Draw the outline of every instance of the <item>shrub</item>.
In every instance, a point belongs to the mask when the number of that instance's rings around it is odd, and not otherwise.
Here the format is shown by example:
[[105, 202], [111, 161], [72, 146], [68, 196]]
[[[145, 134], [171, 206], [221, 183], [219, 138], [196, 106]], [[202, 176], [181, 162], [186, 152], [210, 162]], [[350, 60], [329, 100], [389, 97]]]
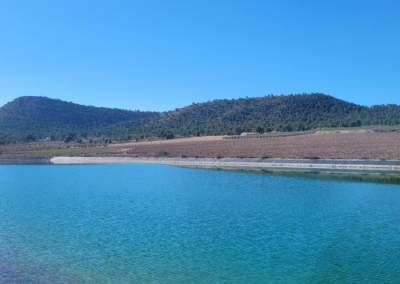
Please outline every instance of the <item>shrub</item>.
[[163, 157], [164, 155], [164, 157], [168, 155], [168, 152], [164, 150], [161, 150], [157, 152], [156, 155], [158, 157]]

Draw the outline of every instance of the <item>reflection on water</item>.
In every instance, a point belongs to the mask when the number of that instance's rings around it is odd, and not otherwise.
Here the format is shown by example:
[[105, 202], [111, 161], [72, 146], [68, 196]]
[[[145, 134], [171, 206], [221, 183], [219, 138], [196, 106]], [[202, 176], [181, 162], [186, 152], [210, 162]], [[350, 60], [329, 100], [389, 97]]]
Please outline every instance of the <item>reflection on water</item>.
[[400, 175], [382, 174], [359, 174], [337, 173], [313, 172], [295, 172], [273, 171], [267, 171], [262, 173], [264, 174], [274, 176], [311, 179], [317, 180], [334, 181], [356, 182], [365, 183], [391, 184], [395, 184], [400, 185]]
[[[290, 171], [270, 170], [246, 170], [230, 168], [226, 168], [218, 167], [219, 168], [208, 167], [206, 168], [196, 167], [196, 169], [210, 170], [215, 171], [230, 171], [240, 173], [244, 173], [260, 175], [281, 177], [296, 178], [312, 179], [316, 180], [337, 181], [353, 182], [368, 183], [389, 184], [400, 185], [400, 174], [382, 173], [354, 173], [318, 171], [300, 171], [294, 170]], [[184, 167], [187, 168], [195, 168], [193, 167]]]
[[292, 173], [286, 172], [288, 173], [279, 173], [279, 175], [284, 176], [301, 177], [314, 179], [334, 181], [358, 182], [368, 183], [391, 184], [400, 184], [400, 175], [382, 174], [361, 174], [331, 173], [315, 172], [295, 173], [297, 172]]

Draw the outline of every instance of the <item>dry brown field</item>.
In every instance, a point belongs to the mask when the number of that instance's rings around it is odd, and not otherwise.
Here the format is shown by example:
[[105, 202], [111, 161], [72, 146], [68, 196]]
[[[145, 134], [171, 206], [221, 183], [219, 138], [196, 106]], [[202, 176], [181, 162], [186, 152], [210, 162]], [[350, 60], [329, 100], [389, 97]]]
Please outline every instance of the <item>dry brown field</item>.
[[130, 145], [121, 145], [121, 149], [120, 153], [127, 156], [150, 157], [158, 156], [165, 151], [167, 157], [180, 157], [184, 155], [188, 157], [210, 157], [239, 158], [243, 157], [287, 158], [302, 159], [306, 158], [317, 159], [366, 159], [389, 160], [400, 160], [400, 132], [384, 132], [382, 133], [341, 133], [325, 135], [309, 134], [311, 135], [285, 137], [242, 139], [194, 140], [185, 142], [177, 140], [162, 144], [158, 143], [148, 144], [142, 143], [138, 143], [129, 147]]
[[106, 147], [102, 145], [89, 145], [67, 144], [60, 142], [34, 143], [11, 146], [0, 146], [0, 158], [15, 157], [94, 156], [105, 157], [103, 156], [154, 157], [160, 156], [169, 157], [185, 157], [213, 158], [217, 157], [232, 158], [262, 157], [267, 158], [285, 158], [302, 159], [306, 158], [317, 159], [363, 159], [386, 160], [400, 160], [400, 132], [383, 132], [379, 133], [373, 132], [327, 133], [320, 132], [316, 134], [312, 134], [296, 136], [240, 139], [222, 139], [222, 136], [197, 137], [158, 141], [153, 141], [113, 144]]
[[146, 141], [136, 142], [132, 142], [120, 143], [110, 144], [106, 147], [114, 148], [125, 147], [123, 148], [130, 147], [141, 145], [156, 145], [171, 144], [189, 142], [209, 141], [222, 140], [224, 136], [202, 136], [200, 137], [193, 137], [181, 138], [169, 140]]

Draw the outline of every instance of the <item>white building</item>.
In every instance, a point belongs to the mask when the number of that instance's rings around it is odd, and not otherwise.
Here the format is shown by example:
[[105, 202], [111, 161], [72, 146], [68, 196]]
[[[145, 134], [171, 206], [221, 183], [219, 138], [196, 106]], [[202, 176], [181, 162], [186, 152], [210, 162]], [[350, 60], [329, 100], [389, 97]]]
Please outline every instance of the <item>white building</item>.
[[244, 132], [239, 135], [241, 136], [246, 136], [253, 135], [257, 135], [260, 133], [254, 132]]

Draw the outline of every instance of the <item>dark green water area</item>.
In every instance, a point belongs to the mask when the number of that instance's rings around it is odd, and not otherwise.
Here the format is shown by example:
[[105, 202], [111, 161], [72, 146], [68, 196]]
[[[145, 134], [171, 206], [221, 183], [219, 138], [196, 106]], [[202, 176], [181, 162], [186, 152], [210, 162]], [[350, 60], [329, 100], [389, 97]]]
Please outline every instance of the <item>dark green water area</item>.
[[193, 169], [153, 164], [41, 165], [0, 165], [0, 283], [400, 283], [400, 179], [394, 175], [352, 175], [321, 173], [279, 172], [255, 172]]

